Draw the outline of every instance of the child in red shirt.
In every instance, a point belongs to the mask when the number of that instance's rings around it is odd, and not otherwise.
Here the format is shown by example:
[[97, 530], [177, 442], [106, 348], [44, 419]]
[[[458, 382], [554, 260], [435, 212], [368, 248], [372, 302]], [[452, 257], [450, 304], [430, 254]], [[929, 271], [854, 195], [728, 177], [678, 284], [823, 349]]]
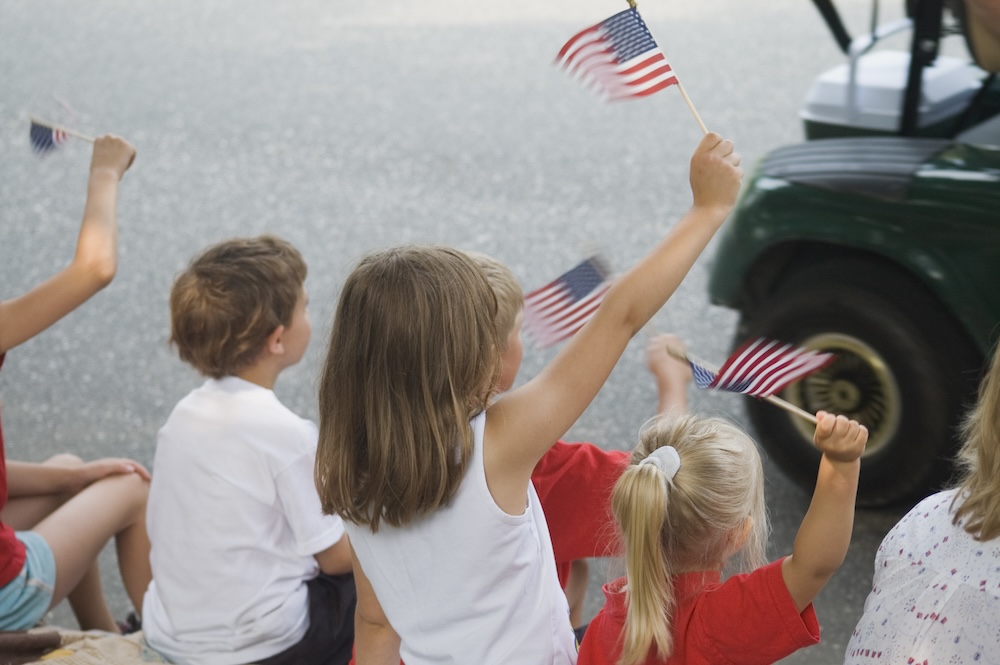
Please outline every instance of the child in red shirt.
[[[795, 538], [792, 555], [762, 567], [768, 534], [762, 465], [755, 443], [743, 430], [724, 420], [681, 413], [659, 418], [643, 428], [639, 443], [612, 494], [612, 510], [622, 533], [627, 576], [605, 586], [606, 605], [590, 624], [580, 648], [578, 665], [684, 665], [735, 662], [748, 665], [772, 663], [820, 639], [812, 601], [843, 562], [851, 537], [860, 461], [867, 439], [867, 429], [845, 417], [819, 412], [814, 440], [822, 455], [813, 499]], [[721, 580], [721, 571], [733, 557], [742, 557], [752, 571]]]
[[[141, 608], [143, 595], [151, 577], [148, 558], [149, 544], [145, 528], [145, 511], [149, 474], [137, 461], [113, 458], [86, 463], [72, 455], [58, 455], [40, 464], [4, 460], [2, 433], [0, 438], [0, 630], [29, 629], [61, 600], [67, 597], [81, 628], [118, 632], [102, 592], [97, 557], [109, 540], [114, 536], [124, 587], [137, 611]], [[119, 181], [134, 159], [135, 149], [123, 139], [110, 135], [97, 138], [93, 147], [86, 201], [74, 257], [67, 267], [20, 296], [0, 301], [0, 365], [7, 351], [33, 338], [84, 303], [112, 280], [117, 268], [117, 200]]]

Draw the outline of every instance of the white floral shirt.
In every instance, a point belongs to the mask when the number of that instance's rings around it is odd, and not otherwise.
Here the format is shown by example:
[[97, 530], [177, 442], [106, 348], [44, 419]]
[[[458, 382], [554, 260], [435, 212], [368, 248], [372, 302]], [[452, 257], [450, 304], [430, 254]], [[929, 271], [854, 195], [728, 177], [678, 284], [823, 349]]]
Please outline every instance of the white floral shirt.
[[873, 588], [866, 601], [863, 615], [853, 633], [845, 655], [845, 665], [866, 664], [921, 665], [1000, 664], [1000, 538], [985, 542], [976, 541], [958, 524], [952, 524], [954, 489], [927, 497], [905, 515], [887, 534], [876, 555]]

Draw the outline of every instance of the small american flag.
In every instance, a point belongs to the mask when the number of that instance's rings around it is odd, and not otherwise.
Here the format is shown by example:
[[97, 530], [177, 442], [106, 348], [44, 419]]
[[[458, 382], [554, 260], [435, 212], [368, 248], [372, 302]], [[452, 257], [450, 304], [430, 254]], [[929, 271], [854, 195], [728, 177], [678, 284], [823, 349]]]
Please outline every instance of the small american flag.
[[545, 286], [526, 294], [524, 309], [524, 324], [526, 332], [541, 347], [551, 346], [571, 336], [593, 316], [612, 282], [608, 268], [600, 256], [592, 256]]
[[578, 33], [563, 46], [557, 57], [557, 64], [573, 75], [579, 76], [585, 84], [595, 88], [610, 100], [649, 95], [678, 83], [677, 77], [635, 8], [630, 8]]
[[29, 138], [34, 151], [40, 153], [46, 153], [65, 143], [68, 137], [67, 133], [60, 129], [51, 127], [32, 120], [30, 128]]
[[729, 358], [716, 373], [699, 362], [688, 357], [695, 384], [701, 389], [714, 389], [750, 395], [763, 399], [779, 392], [789, 385], [826, 366], [835, 359], [834, 354], [805, 349], [781, 342], [761, 338], [744, 345]]

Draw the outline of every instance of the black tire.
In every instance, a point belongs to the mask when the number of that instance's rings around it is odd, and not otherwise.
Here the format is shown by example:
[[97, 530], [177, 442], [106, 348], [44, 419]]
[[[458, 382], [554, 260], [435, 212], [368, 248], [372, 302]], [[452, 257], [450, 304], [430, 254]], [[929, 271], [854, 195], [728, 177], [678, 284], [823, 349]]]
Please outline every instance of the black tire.
[[[780, 396], [810, 412], [822, 410], [848, 415], [869, 427], [869, 442], [862, 461], [858, 505], [871, 507], [898, 504], [922, 497], [945, 481], [952, 471], [951, 458], [956, 442], [956, 427], [965, 408], [973, 398], [982, 357], [937, 300], [925, 288], [895, 268], [863, 259], [830, 260], [788, 275], [750, 316], [743, 316], [734, 344], [761, 336], [838, 354], [835, 363], [784, 390]], [[748, 412], [762, 445], [776, 464], [799, 485], [811, 491], [814, 484], [820, 455], [812, 443], [812, 424], [766, 402], [749, 398]]]

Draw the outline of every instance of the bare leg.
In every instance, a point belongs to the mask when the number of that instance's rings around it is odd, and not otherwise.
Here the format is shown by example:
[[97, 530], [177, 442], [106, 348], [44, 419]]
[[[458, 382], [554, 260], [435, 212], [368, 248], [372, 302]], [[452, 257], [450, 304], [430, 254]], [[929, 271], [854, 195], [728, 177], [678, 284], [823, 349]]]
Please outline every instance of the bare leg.
[[[120, 570], [126, 591], [137, 611], [141, 611], [142, 599], [151, 577], [149, 562], [149, 543], [145, 528], [145, 509], [149, 484], [136, 473], [107, 477], [88, 486], [39, 523], [34, 530], [48, 542], [56, 558], [57, 574], [52, 606], [72, 594], [82, 607], [73, 606], [77, 616], [87, 617], [87, 622], [99, 620], [103, 623], [108, 619], [99, 619], [101, 613], [97, 605], [106, 603], [99, 579], [87, 578], [105, 544], [115, 535]], [[103, 629], [115, 631], [116, 627], [112, 619], [111, 625]]]
[[[95, 558], [79, 582], [67, 598], [81, 630], [97, 629], [111, 631], [116, 631], [117, 627], [106, 601], [103, 591], [98, 563]], [[50, 494], [11, 498], [0, 513], [0, 520], [17, 530], [30, 530], [72, 498], [72, 494]], [[71, 454], [60, 454], [50, 458], [42, 463], [56, 466], [73, 467], [82, 465], [82, 460]]]

